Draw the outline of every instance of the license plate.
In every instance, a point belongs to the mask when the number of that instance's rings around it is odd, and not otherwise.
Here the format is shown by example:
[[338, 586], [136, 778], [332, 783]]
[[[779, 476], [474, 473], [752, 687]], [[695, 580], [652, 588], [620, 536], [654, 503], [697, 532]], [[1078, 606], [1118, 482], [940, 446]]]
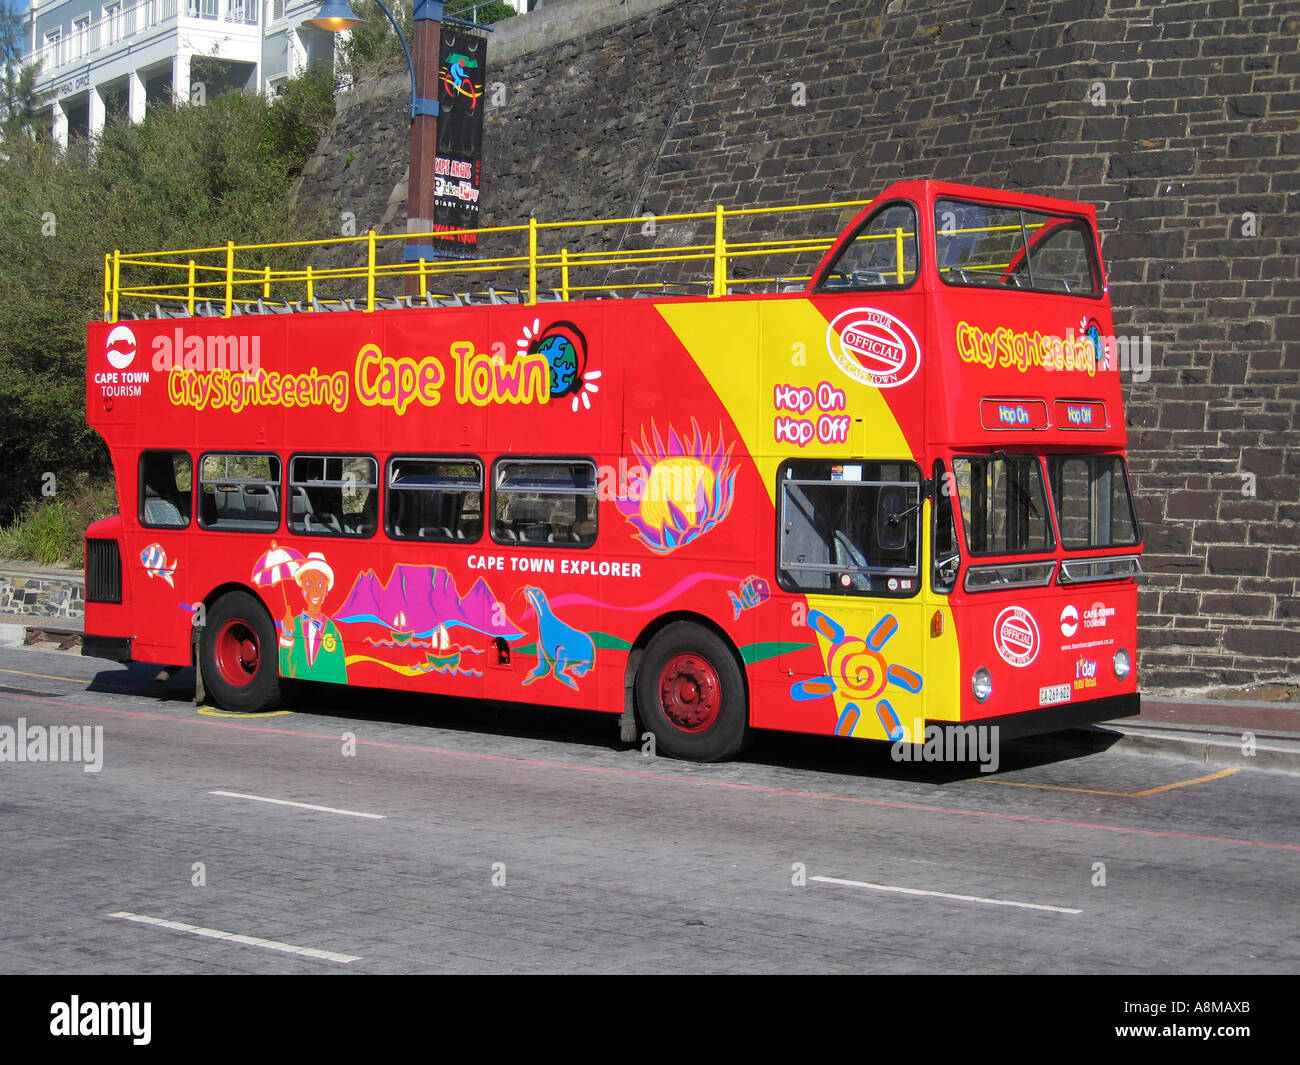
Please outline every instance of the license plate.
[[1039, 703], [1043, 706], [1053, 705], [1070, 701], [1072, 692], [1072, 687], [1069, 683], [1040, 688], [1039, 695]]

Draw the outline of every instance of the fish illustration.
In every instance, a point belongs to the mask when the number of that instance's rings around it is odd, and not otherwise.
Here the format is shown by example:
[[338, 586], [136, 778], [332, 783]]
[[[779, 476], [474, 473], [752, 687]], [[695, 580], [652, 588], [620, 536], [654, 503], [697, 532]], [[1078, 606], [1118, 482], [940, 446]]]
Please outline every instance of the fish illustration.
[[766, 580], [756, 575], [750, 575], [739, 587], [739, 593], [731, 591], [727, 593], [733, 608], [733, 620], [739, 617], [742, 611], [760, 605], [768, 600], [770, 596], [769, 586]]
[[151, 578], [156, 576], [165, 580], [170, 586], [174, 587], [173, 575], [176, 569], [177, 563], [173, 561], [169, 563], [164, 550], [159, 543], [155, 542], [147, 546], [141, 553], [140, 558], [146, 572]]

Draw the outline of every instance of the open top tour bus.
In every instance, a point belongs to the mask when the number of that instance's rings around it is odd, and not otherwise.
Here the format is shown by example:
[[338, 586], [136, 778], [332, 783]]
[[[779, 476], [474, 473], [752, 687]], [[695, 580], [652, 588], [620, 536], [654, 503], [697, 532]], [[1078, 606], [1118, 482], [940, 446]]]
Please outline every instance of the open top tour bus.
[[[283, 246], [243, 246], [106, 257], [105, 322], [88, 326], [87, 417], [111, 450], [121, 512], [87, 530], [86, 654], [198, 668], [198, 697], [246, 713], [275, 707], [287, 679], [575, 707], [619, 715], [625, 740], [647, 729], [667, 754], [710, 761], [735, 754], [752, 728], [921, 743], [927, 726], [998, 726], [1003, 739], [1138, 713], [1135, 652], [1140, 533], [1131, 498], [1116, 343], [1092, 208], [1071, 202], [920, 180], [890, 185], [834, 240], [726, 241], [725, 223], [750, 210], [659, 218], [712, 229], [712, 242], [611, 252], [546, 250], [576, 222], [479, 230], [528, 238], [526, 255], [376, 266], [377, 236], [354, 237], [363, 268], [264, 266]], [[712, 276], [698, 285], [573, 285], [575, 274], [701, 264]], [[824, 250], [807, 279], [733, 276], [764, 255], [786, 262]], [[437, 291], [441, 279], [513, 271], [520, 290]], [[366, 290], [362, 299], [321, 299], [318, 290], [349, 279]], [[418, 280], [419, 296], [375, 295], [396, 277]]]

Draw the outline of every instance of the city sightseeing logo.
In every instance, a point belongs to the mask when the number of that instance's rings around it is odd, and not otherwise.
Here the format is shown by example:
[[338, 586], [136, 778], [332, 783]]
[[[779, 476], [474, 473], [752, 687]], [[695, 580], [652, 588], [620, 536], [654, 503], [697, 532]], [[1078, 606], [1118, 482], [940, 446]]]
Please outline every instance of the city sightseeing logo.
[[919, 343], [907, 325], [894, 316], [878, 309], [861, 307], [842, 312], [829, 324], [826, 340], [829, 353], [839, 369], [856, 382], [880, 389], [897, 387], [909, 381], [919, 370], [921, 359]]

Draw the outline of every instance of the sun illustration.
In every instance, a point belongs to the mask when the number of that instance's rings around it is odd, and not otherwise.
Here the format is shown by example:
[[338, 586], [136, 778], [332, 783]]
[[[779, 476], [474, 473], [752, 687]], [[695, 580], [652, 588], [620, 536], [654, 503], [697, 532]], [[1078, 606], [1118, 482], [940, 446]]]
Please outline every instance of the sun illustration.
[[826, 660], [826, 675], [791, 684], [791, 697], [800, 701], [823, 699], [838, 694], [856, 700], [846, 702], [837, 722], [836, 735], [852, 735], [860, 714], [857, 700], [864, 702], [876, 700], [876, 714], [887, 737], [894, 742], [904, 737], [904, 729], [893, 706], [885, 695], [890, 685], [912, 694], [920, 693], [923, 685], [923, 677], [914, 670], [887, 660], [883, 649], [899, 628], [895, 615], [888, 614], [875, 625], [865, 638], [849, 635], [838, 622], [817, 610], [808, 613], [807, 624], [831, 645]]
[[649, 439], [643, 426], [640, 446], [633, 442], [632, 447], [643, 472], [629, 486], [629, 497], [614, 500], [617, 507], [633, 528], [633, 536], [656, 554], [667, 554], [703, 535], [727, 517], [733, 503], [736, 469], [729, 464], [732, 446], [724, 446], [720, 433], [716, 448], [710, 435], [702, 435], [697, 422], [692, 418], [693, 436], [679, 435], [670, 424], [666, 443], [652, 421]]

